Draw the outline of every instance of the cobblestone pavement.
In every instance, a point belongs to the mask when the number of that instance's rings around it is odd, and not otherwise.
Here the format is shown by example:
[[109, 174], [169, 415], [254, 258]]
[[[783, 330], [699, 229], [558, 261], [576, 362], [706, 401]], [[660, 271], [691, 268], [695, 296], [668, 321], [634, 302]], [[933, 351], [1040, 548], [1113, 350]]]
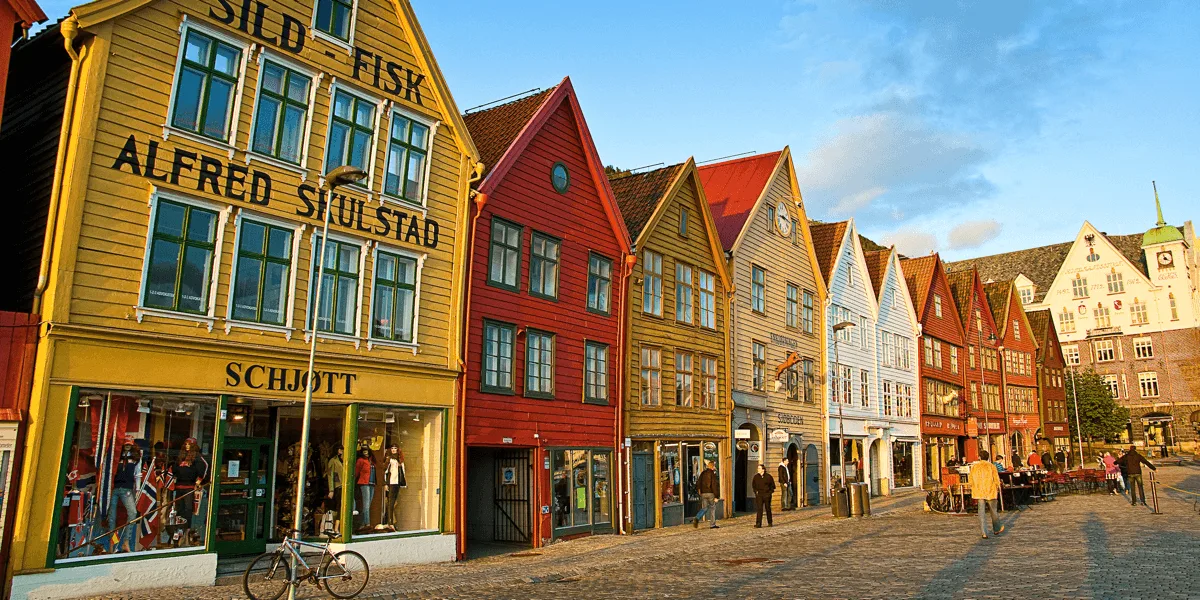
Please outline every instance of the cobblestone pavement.
[[[754, 529], [752, 516], [723, 521], [719, 530], [678, 527], [630, 536], [599, 536], [557, 544], [539, 550], [465, 562], [376, 570], [363, 597], [380, 598], [560, 599], [569, 598], [895, 598], [1200, 598], [1200, 497], [1160, 487], [1161, 516], [1130, 505], [1125, 497], [1102, 494], [1065, 496], [1057, 501], [1001, 516], [1008, 530], [996, 539], [980, 540], [977, 516], [959, 517], [924, 513], [919, 492], [875, 501], [872, 517], [834, 520], [825, 508], [783, 513], [772, 528]], [[209, 588], [161, 589], [122, 598], [180, 598], [210, 600], [241, 597], [237, 585]], [[1157, 473], [1164, 484], [1200, 493], [1200, 467], [1162, 467]], [[307, 586], [299, 596], [306, 598], [324, 597], [321, 592]]]

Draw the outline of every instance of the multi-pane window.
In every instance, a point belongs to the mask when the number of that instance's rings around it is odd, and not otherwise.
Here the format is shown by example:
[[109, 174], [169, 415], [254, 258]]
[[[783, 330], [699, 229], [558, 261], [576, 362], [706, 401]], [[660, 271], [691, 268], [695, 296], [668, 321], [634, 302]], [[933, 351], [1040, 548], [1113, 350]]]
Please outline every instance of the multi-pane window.
[[521, 246], [523, 227], [495, 218], [493, 218], [491, 226], [489, 260], [488, 283], [494, 285], [516, 291], [518, 286], [520, 267]]
[[852, 402], [853, 370], [850, 366], [838, 365], [834, 365], [837, 367], [839, 388], [835, 401], [839, 401], [845, 404], [851, 404]]
[[950, 362], [952, 374], [953, 373], [957, 374], [959, 369], [959, 363], [958, 348], [951, 345], [950, 350]]
[[252, 144], [253, 151], [292, 163], [300, 164], [303, 153], [304, 137], [307, 119], [311, 79], [307, 76], [288, 68], [265, 60], [261, 78]]
[[676, 405], [688, 407], [693, 406], [694, 358], [692, 354], [676, 352], [675, 357], [675, 399]]
[[293, 230], [245, 219], [240, 226], [238, 248], [235, 267], [231, 317], [236, 320], [278, 325], [284, 325], [286, 317], [292, 257]]
[[1108, 387], [1113, 399], [1120, 399], [1119, 386], [1119, 380], [1117, 375], [1113, 374], [1107, 374], [1102, 376], [1105, 383]]
[[859, 390], [860, 404], [865, 407], [869, 405], [869, 371], [863, 368], [860, 372]]
[[1106, 340], [1098, 340], [1094, 342], [1095, 356], [1095, 360], [1098, 362], [1112, 361], [1116, 359], [1114, 344], [1113, 340], [1110, 339]]
[[1148, 315], [1147, 304], [1135, 297], [1130, 309], [1131, 321], [1133, 325], [1143, 325], [1149, 323]]
[[715, 297], [715, 276], [711, 273], [701, 270], [697, 273], [698, 279], [700, 325], [710, 329], [715, 328], [716, 324], [715, 316], [716, 312]]
[[174, 105], [171, 123], [173, 127], [223, 141], [228, 141], [230, 132], [234, 100], [242, 57], [241, 49], [193, 29], [187, 29], [180, 69], [176, 84]]
[[596, 254], [590, 254], [589, 262], [587, 308], [594, 311], [607, 314], [610, 309], [610, 303], [612, 272], [612, 261]]
[[814, 402], [815, 396], [814, 390], [815, 380], [815, 362], [809, 358], [802, 361], [802, 373], [804, 389], [804, 398], [805, 402]]
[[[830, 310], [831, 325], [831, 329], [838, 324], [849, 321], [849, 310], [835, 306]], [[836, 340], [848, 343], [851, 339], [850, 331], [851, 327], [844, 327], [836, 332]]]
[[[361, 248], [356, 244], [330, 239], [325, 245], [325, 250], [320, 294], [319, 309], [317, 316], [317, 331], [351, 335], [356, 334], [360, 252]], [[314, 239], [314, 254], [319, 254], [319, 250], [322, 246], [322, 240], [319, 236]], [[310, 293], [309, 314], [313, 314], [312, 301], [317, 297], [315, 293]], [[313, 276], [313, 288], [317, 279]], [[317, 270], [314, 265], [313, 274]]]
[[372, 336], [376, 338], [410, 343], [415, 341], [414, 336], [417, 261], [412, 258], [379, 251], [375, 261], [375, 286], [373, 295]]
[[787, 284], [786, 306], [787, 318], [787, 327], [792, 328], [799, 327], [801, 319], [800, 308], [800, 291], [798, 287], [793, 284]]
[[353, 12], [353, 0], [317, 0], [316, 6], [315, 29], [344, 41], [349, 41], [351, 24]]
[[894, 355], [892, 341], [892, 333], [885, 331], [880, 331], [879, 355], [882, 366], [891, 367], [894, 363]]
[[768, 234], [773, 232], [775, 220], [775, 211], [774, 207], [769, 206], [767, 209], [767, 217], [765, 225], [766, 225]]
[[360, 98], [340, 89], [336, 89], [333, 98], [333, 107], [327, 140], [325, 165], [327, 170], [347, 165], [366, 170], [369, 165], [369, 156], [372, 144], [375, 120], [375, 105], [370, 101]]
[[926, 413], [953, 416], [959, 416], [959, 401], [960, 391], [958, 387], [932, 379], [925, 379]]
[[974, 314], [976, 326], [976, 331], [982, 332], [983, 328], [983, 324], [982, 317], [980, 309], [974, 309]]
[[1148, 337], [1144, 338], [1135, 338], [1133, 341], [1134, 352], [1137, 359], [1146, 359], [1154, 357], [1152, 339]]
[[717, 359], [712, 357], [701, 357], [700, 361], [701, 365], [701, 408], [714, 409], [717, 407], [717, 393], [718, 389], [717, 378]]
[[891, 302], [892, 308], [897, 309], [901, 308], [900, 294], [895, 288], [890, 291]]
[[1143, 372], [1138, 374], [1141, 397], [1148, 398], [1159, 397], [1158, 377], [1156, 372]]
[[393, 112], [389, 132], [389, 141], [386, 168], [384, 179], [384, 193], [396, 197], [418, 204], [422, 203], [429, 141], [429, 128], [398, 113]]
[[661, 255], [648, 250], [643, 253], [643, 312], [662, 317], [663, 291], [663, 260]]
[[1064, 361], [1068, 366], [1075, 366], [1080, 364], [1080, 355], [1078, 346], [1074, 345], [1062, 346]]
[[765, 312], [765, 271], [755, 265], [752, 269], [751, 294], [751, 307], [753, 311], [761, 313]]
[[1020, 341], [1021, 339], [1021, 329], [1018, 320], [1014, 319], [1012, 322], [1013, 332], [1015, 340]]
[[882, 394], [883, 414], [890, 417], [893, 413], [893, 401], [892, 382], [885, 380], [882, 383]]
[[860, 316], [857, 332], [860, 347], [864, 348], [868, 348], [870, 337], [868, 334], [867, 325], [867, 318], [864, 316]]
[[934, 302], [935, 316], [940, 318], [942, 315], [942, 303], [940, 295], [935, 294], [933, 297]]
[[995, 384], [985, 384], [983, 387], [983, 397], [985, 406], [987, 410], [999, 412], [1001, 410], [1000, 393], [1000, 386]]
[[688, 235], [689, 216], [689, 211], [687, 207], [682, 207], [681, 205], [679, 216], [679, 235], [685, 237]]
[[552, 397], [554, 393], [554, 335], [550, 333], [527, 329], [526, 356], [525, 391], [526, 396], [545, 397]]
[[1117, 272], [1114, 267], [1106, 276], [1108, 293], [1113, 294], [1125, 292], [1124, 291], [1123, 273]]
[[656, 406], [661, 404], [662, 389], [661, 372], [661, 349], [644, 347], [640, 350], [640, 393], [642, 405], [652, 405]]
[[608, 346], [589, 341], [585, 345], [585, 402], [607, 404], [609, 399], [608, 390]]
[[970, 382], [970, 389], [971, 407], [974, 409], [979, 409], [979, 393], [978, 384], [975, 382]]
[[972, 345], [973, 346], [968, 346], [969, 364], [969, 369], [975, 369], [977, 356], [976, 355], [976, 347]]
[[805, 290], [803, 298], [804, 303], [803, 312], [803, 329], [805, 333], [814, 333], [815, 309], [815, 297], [812, 292]]
[[1020, 288], [1018, 291], [1019, 296], [1022, 304], [1030, 304], [1033, 300], [1033, 288]]
[[1072, 290], [1074, 298], [1084, 298], [1088, 297], [1087, 279], [1078, 274], [1072, 281]]
[[786, 383], [786, 393], [788, 400], [799, 402], [801, 391], [799, 376], [799, 370], [797, 365], [792, 365], [785, 370]]
[[530, 295], [550, 299], [556, 299], [558, 292], [559, 266], [560, 256], [560, 241], [540, 233], [534, 231], [531, 236], [529, 276]]
[[1104, 305], [1100, 305], [1092, 311], [1095, 319], [1097, 328], [1106, 328], [1111, 327], [1111, 315], [1110, 308]]
[[943, 368], [942, 343], [938, 340], [933, 340], [933, 365], [939, 369]]
[[1064, 307], [1058, 317], [1060, 333], [1073, 333], [1076, 331], [1075, 320], [1075, 313], [1067, 307]]
[[675, 317], [676, 321], [689, 324], [693, 323], [695, 314], [693, 296], [693, 270], [691, 266], [681, 263], [676, 263], [676, 288]]
[[899, 395], [898, 401], [902, 410], [902, 415], [898, 410], [898, 416], [913, 417], [913, 408], [914, 402], [913, 385], [904, 385], [898, 385]]
[[752, 343], [753, 363], [752, 382], [754, 390], [765, 391], [766, 387], [766, 345], [756, 341]]
[[146, 307], [201, 314], [207, 313], [218, 217], [217, 212], [166, 200], [160, 200], [157, 206], [151, 240], [143, 302]]
[[484, 326], [483, 371], [482, 387], [484, 391], [513, 392], [513, 369], [515, 326], [511, 325], [485, 321]]
[[1178, 310], [1177, 305], [1176, 298], [1173, 292], [1168, 294], [1169, 306], [1171, 316], [1171, 320], [1179, 320]]
[[924, 354], [924, 364], [928, 366], [933, 366], [933, 349], [934, 341], [928, 337], [923, 338]]

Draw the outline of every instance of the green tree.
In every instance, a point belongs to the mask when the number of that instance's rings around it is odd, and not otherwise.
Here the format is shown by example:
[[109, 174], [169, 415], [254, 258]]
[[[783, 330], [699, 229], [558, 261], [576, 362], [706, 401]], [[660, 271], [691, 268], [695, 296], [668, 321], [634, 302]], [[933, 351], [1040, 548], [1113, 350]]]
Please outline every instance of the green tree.
[[1087, 440], [1090, 454], [1092, 439], [1106, 439], [1119, 437], [1129, 424], [1130, 414], [1128, 409], [1118, 404], [1112, 394], [1110, 386], [1101, 375], [1090, 369], [1085, 371], [1068, 373], [1067, 389], [1069, 426], [1073, 437], [1080, 440], [1077, 428], [1075, 399], [1077, 398], [1079, 426], [1082, 430], [1082, 437]]

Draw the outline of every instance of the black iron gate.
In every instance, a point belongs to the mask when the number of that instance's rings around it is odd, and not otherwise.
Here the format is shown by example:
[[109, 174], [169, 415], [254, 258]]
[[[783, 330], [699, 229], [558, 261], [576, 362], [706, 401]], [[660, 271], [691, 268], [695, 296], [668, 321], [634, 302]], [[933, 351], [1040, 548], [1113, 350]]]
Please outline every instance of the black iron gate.
[[530, 543], [531, 526], [530, 485], [530, 456], [528, 450], [510, 450], [497, 452], [496, 457], [496, 481], [494, 497], [494, 541]]

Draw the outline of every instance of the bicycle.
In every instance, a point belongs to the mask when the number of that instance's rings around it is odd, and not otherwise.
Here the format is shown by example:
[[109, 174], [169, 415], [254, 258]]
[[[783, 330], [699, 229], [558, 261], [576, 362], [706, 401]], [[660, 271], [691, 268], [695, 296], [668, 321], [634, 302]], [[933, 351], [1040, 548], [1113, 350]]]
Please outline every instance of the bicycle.
[[[277, 600], [292, 586], [298, 586], [306, 581], [317, 587], [324, 585], [326, 591], [335, 598], [350, 599], [360, 594], [367, 584], [370, 575], [368, 563], [360, 553], [347, 550], [335, 553], [330, 550], [330, 545], [336, 537], [333, 532], [325, 532], [326, 540], [324, 544], [308, 542], [298, 538], [300, 531], [281, 527], [280, 531], [286, 533], [278, 548], [257, 557], [247, 568], [243, 576], [243, 589], [250, 600]], [[311, 566], [300, 551], [306, 548], [319, 549], [321, 559], [318, 567]], [[297, 566], [297, 573], [292, 573], [292, 564]]]

